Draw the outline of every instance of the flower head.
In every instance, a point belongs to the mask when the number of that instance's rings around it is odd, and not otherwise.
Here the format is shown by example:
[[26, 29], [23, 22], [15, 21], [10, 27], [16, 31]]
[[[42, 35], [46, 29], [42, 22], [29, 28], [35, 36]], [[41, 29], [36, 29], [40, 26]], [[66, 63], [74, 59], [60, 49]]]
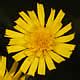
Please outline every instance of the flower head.
[[9, 43], [9, 47], [8, 45], [7, 48], [9, 54], [13, 52], [18, 52], [18, 53], [12, 56], [15, 60], [15, 61], [19, 61], [24, 58], [26, 58], [25, 59], [20, 69], [23, 73], [28, 73], [26, 74], [34, 76], [37, 69], [38, 69], [38, 74], [43, 75], [45, 75], [45, 64], [47, 64], [48, 69], [51, 70], [56, 69], [55, 65], [53, 61], [60, 63], [66, 59], [62, 57], [64, 57], [69, 58], [73, 51], [75, 47], [75, 45], [67, 43], [73, 39], [74, 39], [74, 33], [73, 33], [69, 35], [64, 36], [64, 34], [70, 30], [72, 29], [71, 23], [70, 23], [66, 25], [62, 28], [62, 22], [61, 22], [65, 14], [61, 9], [55, 19], [54, 17], [55, 15], [55, 9], [51, 9], [50, 15], [47, 21], [47, 23], [45, 23], [45, 17], [44, 8], [42, 4], [37, 4], [37, 12], [38, 16], [37, 17], [34, 11], [27, 11], [28, 15], [24, 12], [22, 11], [18, 14], [20, 14], [20, 16], [15, 22], [17, 25], [13, 27], [18, 31], [14, 31], [6, 29], [6, 31], [5, 36], [11, 38]]

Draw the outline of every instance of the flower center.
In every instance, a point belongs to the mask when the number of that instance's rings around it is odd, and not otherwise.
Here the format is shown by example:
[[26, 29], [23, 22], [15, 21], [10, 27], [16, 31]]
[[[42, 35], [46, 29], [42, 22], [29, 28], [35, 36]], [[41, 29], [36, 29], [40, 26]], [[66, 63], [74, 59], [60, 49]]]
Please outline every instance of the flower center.
[[47, 50], [51, 49], [51, 46], [53, 46], [54, 37], [52, 35], [49, 31], [50, 30], [45, 29], [47, 28], [44, 28], [37, 30], [31, 34], [31, 46], [36, 49], [39, 49], [43, 51], [43, 50]]

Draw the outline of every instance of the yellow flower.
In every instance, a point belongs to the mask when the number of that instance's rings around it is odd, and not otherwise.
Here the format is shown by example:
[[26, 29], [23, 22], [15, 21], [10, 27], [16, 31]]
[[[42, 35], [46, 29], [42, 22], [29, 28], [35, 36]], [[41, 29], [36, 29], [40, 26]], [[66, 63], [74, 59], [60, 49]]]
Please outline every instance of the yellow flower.
[[38, 15], [37, 17], [35, 13], [32, 9], [32, 11], [27, 11], [28, 15], [26, 13], [22, 11], [19, 13], [21, 17], [18, 18], [15, 22], [17, 25], [13, 27], [18, 31], [14, 31], [7, 29], [6, 30], [5, 36], [10, 38], [10, 41], [7, 47], [8, 52], [9, 54], [14, 52], [18, 52], [18, 53], [12, 56], [15, 60], [15, 61], [19, 61], [24, 58], [26, 59], [24, 61], [20, 68], [20, 70], [24, 73], [28, 73], [26, 74], [34, 76], [37, 69], [38, 69], [38, 74], [43, 75], [45, 75], [45, 64], [47, 64], [48, 69], [51, 70], [56, 69], [55, 65], [53, 61], [60, 63], [66, 60], [62, 57], [70, 58], [70, 56], [75, 47], [75, 45], [67, 43], [73, 39], [74, 39], [74, 33], [73, 33], [69, 35], [64, 36], [64, 34], [70, 30], [72, 29], [71, 23], [70, 23], [66, 25], [62, 28], [62, 22], [61, 22], [65, 14], [61, 9], [55, 19], [54, 17], [55, 15], [55, 9], [51, 9], [50, 15], [47, 21], [47, 23], [45, 23], [45, 16], [44, 9], [43, 5], [38, 3], [37, 6], [37, 15]]
[[17, 73], [15, 73], [18, 65], [18, 63], [14, 62], [14, 63], [11, 68], [9, 72], [7, 71], [6, 66], [6, 57], [2, 56], [0, 56], [0, 80], [25, 80], [25, 76], [20, 78], [21, 73], [20, 69]]
[[4, 76], [6, 68], [6, 58], [2, 56], [0, 56], [0, 80], [2, 80]]

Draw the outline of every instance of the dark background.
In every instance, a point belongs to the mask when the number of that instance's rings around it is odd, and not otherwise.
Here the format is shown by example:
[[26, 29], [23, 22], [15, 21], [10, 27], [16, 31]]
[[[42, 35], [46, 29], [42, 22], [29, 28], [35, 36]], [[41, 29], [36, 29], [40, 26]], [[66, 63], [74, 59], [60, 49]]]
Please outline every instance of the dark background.
[[44, 4], [46, 15], [46, 21], [48, 17], [50, 12], [50, 8], [55, 8], [56, 10], [56, 15], [61, 8], [66, 14], [66, 15], [63, 20], [63, 23], [64, 25], [70, 22], [70, 21], [72, 22], [72, 26], [73, 26], [72, 32], [76, 32], [75, 38], [71, 43], [75, 44], [77, 45], [70, 59], [66, 59], [66, 61], [61, 63], [62, 64], [56, 64], [55, 62], [55, 64], [57, 68], [56, 70], [50, 71], [47, 70], [45, 76], [41, 76], [36, 74], [36, 76], [34, 78], [32, 77], [29, 78], [29, 80], [79, 80], [80, 78], [80, 48], [79, 50], [80, 46], [80, 36], [79, 38], [80, 32], [80, 7], [79, 0], [0, 0], [0, 55], [3, 55], [8, 57], [7, 67], [9, 70], [11, 63], [12, 61], [13, 63], [13, 61], [10, 56], [7, 55], [7, 51], [5, 46], [8, 44], [9, 40], [10, 39], [4, 38], [4, 33], [6, 28], [13, 28], [11, 27], [16, 24], [14, 24], [14, 20], [15, 20], [19, 17], [18, 13], [23, 10], [25, 11], [29, 10], [33, 10], [33, 8], [36, 12], [36, 3], [38, 2]]

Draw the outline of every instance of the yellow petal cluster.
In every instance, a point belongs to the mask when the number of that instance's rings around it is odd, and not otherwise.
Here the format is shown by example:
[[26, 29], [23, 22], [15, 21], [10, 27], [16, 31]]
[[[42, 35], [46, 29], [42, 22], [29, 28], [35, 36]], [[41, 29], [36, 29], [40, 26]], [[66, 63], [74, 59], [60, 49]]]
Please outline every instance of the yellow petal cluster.
[[54, 63], [54, 60], [57, 63], [62, 63], [60, 62], [65, 61], [65, 58], [70, 58], [70, 54], [71, 56], [73, 49], [74, 51], [75, 45], [73, 44], [66, 43], [74, 39], [75, 33], [73, 33], [69, 35], [63, 35], [66, 33], [70, 30], [72, 29], [72, 27], [71, 22], [63, 27], [62, 20], [64, 18], [65, 14], [61, 9], [55, 18], [55, 9], [51, 9], [50, 15], [47, 21], [47, 23], [45, 23], [45, 14], [43, 5], [38, 3], [37, 6], [37, 14], [36, 16], [35, 11], [27, 11], [28, 15], [23, 11], [22, 11], [19, 13], [20, 17], [15, 21], [16, 25], [13, 27], [18, 31], [14, 31], [7, 29], [6, 28], [5, 36], [10, 38], [9, 45], [8, 43], [7, 49], [9, 54], [14, 54], [14, 52], [18, 52], [16, 54], [12, 56], [16, 62], [21, 61], [24, 57], [25, 59], [20, 68], [20, 72], [21, 71], [25, 74], [26, 72], [29, 76], [30, 75], [34, 76], [36, 71], [37, 71], [37, 73], [41, 75], [45, 75], [46, 69], [46, 64], [48, 68], [50, 70], [56, 69], [56, 67]]
[[21, 71], [19, 70], [16, 74], [16, 70], [18, 66], [18, 63], [14, 62], [9, 72], [6, 67], [6, 57], [2, 56], [0, 56], [0, 80], [25, 80], [25, 76], [20, 77], [21, 75]]

